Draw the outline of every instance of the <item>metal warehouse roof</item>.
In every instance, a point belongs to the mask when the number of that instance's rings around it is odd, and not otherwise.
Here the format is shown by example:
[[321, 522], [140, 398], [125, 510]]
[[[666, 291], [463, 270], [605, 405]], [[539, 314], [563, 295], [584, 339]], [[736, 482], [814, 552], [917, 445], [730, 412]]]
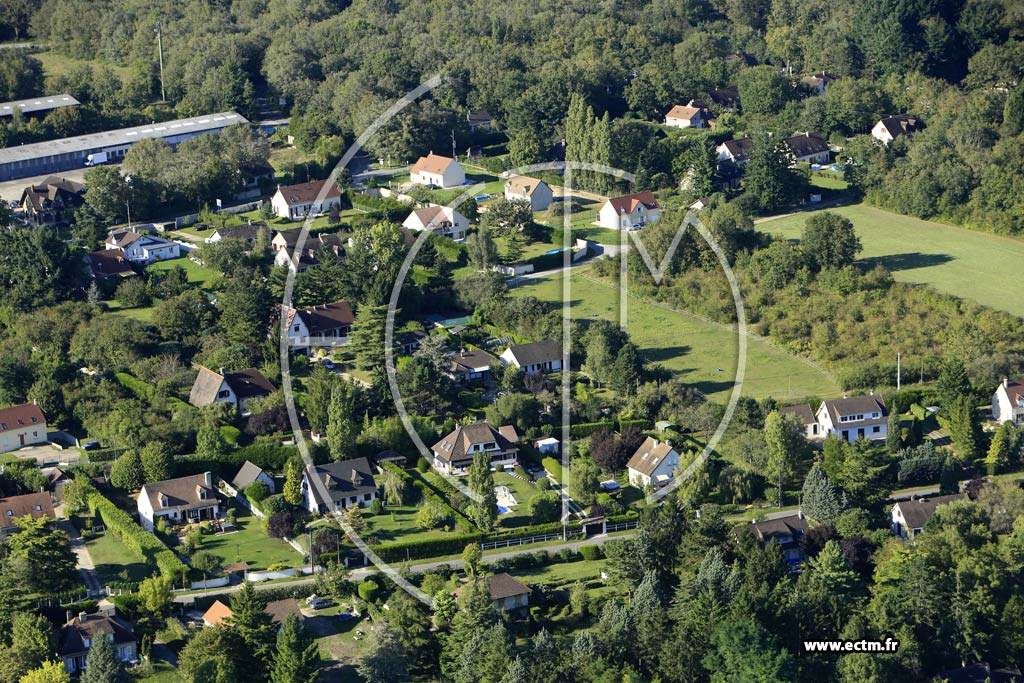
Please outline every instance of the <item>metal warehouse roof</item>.
[[13, 116], [14, 110], [19, 110], [23, 113], [31, 113], [50, 110], [68, 106], [77, 106], [81, 103], [70, 94], [60, 94], [0, 103], [0, 117]]
[[240, 123], [249, 123], [246, 118], [234, 112], [219, 113], [102, 132], [50, 141], [28, 144], [4, 149], [0, 149], [0, 164], [9, 163], [69, 153], [80, 153], [93, 150], [130, 144], [146, 138], [159, 138], [213, 131]]

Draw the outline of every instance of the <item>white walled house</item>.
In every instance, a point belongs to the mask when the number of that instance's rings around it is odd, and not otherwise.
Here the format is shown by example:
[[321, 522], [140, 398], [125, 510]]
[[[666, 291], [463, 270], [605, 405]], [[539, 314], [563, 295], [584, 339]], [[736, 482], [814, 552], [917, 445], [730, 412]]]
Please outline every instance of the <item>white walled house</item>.
[[666, 115], [664, 124], [669, 127], [686, 128], [703, 128], [708, 124], [707, 113], [707, 109], [703, 104], [690, 100], [687, 105], [675, 105]]
[[1010, 422], [1016, 426], [1024, 424], [1024, 384], [1004, 378], [994, 393], [992, 403], [992, 419], [998, 422]]
[[96, 614], [87, 614], [83, 611], [67, 622], [60, 630], [57, 649], [57, 653], [68, 673], [77, 674], [85, 670], [88, 653], [96, 639], [104, 638], [112, 642], [116, 660], [127, 664], [137, 659], [137, 638], [131, 626], [128, 622], [112, 613], [104, 612]]
[[466, 180], [465, 171], [457, 161], [451, 158], [431, 153], [426, 156], [420, 157], [410, 170], [410, 181], [414, 184], [445, 189], [464, 185]]
[[276, 493], [276, 485], [272, 477], [264, 470], [247, 459], [231, 482], [232, 487], [241, 493], [257, 481], [263, 482], [268, 488], [271, 494]]
[[110, 233], [105, 241], [105, 250], [111, 250], [120, 249], [128, 260], [134, 263], [148, 264], [157, 261], [181, 258], [181, 249], [179, 244], [162, 238], [128, 229], [119, 229]]
[[433, 455], [432, 464], [435, 469], [446, 475], [466, 475], [476, 453], [487, 453], [492, 467], [500, 465], [508, 467], [514, 466], [518, 459], [518, 444], [519, 438], [514, 426], [508, 425], [495, 428], [485, 421], [469, 425], [460, 425], [438, 442], [432, 448]]
[[676, 472], [680, 465], [680, 455], [672, 446], [670, 442], [660, 440], [648, 436], [627, 463], [627, 471], [630, 484], [640, 489], [644, 489], [648, 487], [657, 488], [669, 484], [675, 476]]
[[159, 518], [163, 518], [170, 524], [183, 524], [216, 519], [221, 516], [221, 506], [213, 480], [211, 471], [200, 474], [145, 484], [140, 491], [137, 501], [137, 506], [141, 525], [148, 531], [153, 531]]
[[441, 236], [447, 237], [457, 242], [461, 242], [466, 239], [469, 226], [469, 220], [456, 210], [445, 206], [432, 205], [424, 208], [418, 209], [409, 214], [402, 226], [411, 231], [429, 231]]
[[916, 132], [922, 128], [920, 121], [914, 117], [906, 115], [897, 115], [880, 119], [871, 130], [871, 134], [873, 138], [884, 145], [888, 145], [892, 140], [901, 135], [908, 135]]
[[547, 210], [555, 197], [549, 185], [543, 181], [528, 176], [512, 176], [506, 181], [504, 189], [504, 198], [510, 201], [520, 200], [529, 202], [533, 212]]
[[787, 137], [784, 142], [793, 162], [798, 163], [808, 163], [823, 164], [829, 161], [831, 151], [826, 140], [816, 133], [805, 132]]
[[303, 473], [302, 490], [305, 508], [311, 512], [324, 514], [356, 506], [367, 507], [371, 505], [373, 500], [379, 497], [379, 491], [374, 479], [369, 462], [365, 456], [351, 460], [336, 462], [305, 469]]
[[[526, 609], [529, 605], [529, 597], [531, 593], [531, 589], [506, 573], [500, 573], [480, 579], [486, 581], [492, 606], [498, 612], [511, 612], [515, 610]], [[461, 596], [462, 592], [468, 589], [468, 585], [464, 585], [454, 591], [456, 597]]]
[[726, 141], [720, 144], [716, 149], [719, 161], [729, 161], [739, 166], [745, 165], [753, 148], [753, 140], [747, 136], [743, 138]]
[[628, 230], [656, 222], [659, 220], [660, 205], [651, 191], [642, 191], [633, 194], [612, 198], [606, 201], [599, 212], [599, 224], [603, 227], [616, 230]]
[[[354, 317], [353, 311], [346, 300], [300, 309], [282, 305], [281, 309], [288, 329], [288, 341], [291, 348], [309, 355], [315, 349], [332, 349], [349, 343]], [[275, 325], [270, 334], [276, 336], [278, 330]]]
[[214, 403], [224, 402], [231, 403], [243, 417], [249, 414], [247, 404], [251, 399], [264, 397], [277, 390], [256, 368], [250, 368], [236, 372], [215, 372], [201, 366], [190, 393], [189, 404], [200, 407]]
[[558, 372], [562, 369], [562, 346], [556, 341], [551, 340], [519, 345], [511, 345], [499, 356], [504, 365], [512, 364], [525, 374]]
[[47, 425], [45, 416], [37, 403], [33, 402], [22, 404], [0, 409], [0, 454], [16, 450], [22, 447], [47, 442]]
[[292, 220], [304, 219], [308, 214], [316, 215], [330, 212], [332, 208], [341, 206], [341, 192], [335, 184], [331, 183], [322, 199], [317, 199], [328, 180], [322, 180], [287, 186], [279, 186], [276, 192], [271, 199], [271, 204], [276, 216]]
[[873, 395], [858, 396], [835, 400], [824, 401], [819, 408], [816, 415], [821, 435], [826, 436], [833, 434], [843, 441], [852, 442], [860, 438], [875, 440], [883, 440], [887, 438], [888, 414], [880, 397]]
[[809, 439], [816, 439], [820, 437], [820, 428], [817, 419], [811, 409], [809, 404], [799, 404], [801, 405], [790, 406], [779, 408], [778, 411], [782, 415], [791, 417], [800, 423], [804, 430], [804, 436]]
[[941, 496], [914, 498], [910, 500], [897, 502], [891, 509], [891, 529], [894, 534], [906, 539], [911, 539], [923, 531], [928, 521], [935, 513], [938, 507], [965, 498], [964, 493]]

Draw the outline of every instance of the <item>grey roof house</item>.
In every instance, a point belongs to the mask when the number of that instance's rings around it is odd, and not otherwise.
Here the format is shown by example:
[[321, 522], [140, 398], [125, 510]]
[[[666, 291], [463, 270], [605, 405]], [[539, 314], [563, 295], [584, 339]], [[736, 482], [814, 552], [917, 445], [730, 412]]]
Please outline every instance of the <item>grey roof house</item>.
[[230, 484], [240, 493], [257, 481], [261, 481], [267, 485], [271, 493], [276, 493], [274, 479], [261, 468], [250, 461], [246, 460]]
[[247, 403], [252, 399], [266, 396], [277, 390], [256, 368], [249, 368], [236, 372], [216, 372], [201, 366], [190, 393], [189, 402], [192, 406], [201, 407], [219, 402], [231, 403], [243, 416], [248, 415]]
[[562, 370], [562, 347], [559, 342], [552, 340], [547, 340], [528, 344], [510, 345], [501, 355], [502, 362], [506, 364], [511, 363], [518, 369], [527, 374], [556, 372]]
[[507, 425], [495, 428], [486, 422], [479, 422], [471, 425], [460, 425], [439, 441], [432, 448], [433, 455], [432, 464], [435, 469], [445, 474], [465, 474], [477, 453], [487, 453], [492, 466], [501, 465], [514, 465], [518, 457], [518, 445], [519, 437], [513, 425]]
[[367, 507], [379, 496], [379, 491], [374, 479], [371, 466], [367, 458], [362, 457], [354, 459], [306, 468], [303, 474], [302, 489], [306, 508], [312, 513], [326, 513], [354, 506]]
[[965, 498], [965, 494], [959, 493], [941, 496], [914, 498], [910, 500], [897, 502], [891, 510], [891, 528], [893, 533], [905, 539], [912, 538], [923, 531], [927, 523], [935, 513], [938, 507]]
[[113, 643], [116, 658], [122, 662], [133, 662], [137, 657], [137, 639], [131, 626], [128, 622], [112, 613], [87, 614], [83, 612], [68, 621], [60, 630], [57, 652], [69, 674], [81, 673], [85, 669], [88, 652], [97, 638], [107, 638]]

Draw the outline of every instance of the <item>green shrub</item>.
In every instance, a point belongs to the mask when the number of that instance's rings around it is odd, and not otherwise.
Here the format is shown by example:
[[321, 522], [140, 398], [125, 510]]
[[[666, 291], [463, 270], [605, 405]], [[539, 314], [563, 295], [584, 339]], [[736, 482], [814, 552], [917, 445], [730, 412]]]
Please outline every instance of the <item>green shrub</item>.
[[357, 591], [360, 598], [369, 603], [374, 601], [379, 591], [379, 585], [371, 579], [367, 579], [359, 584]]
[[274, 563], [268, 566], [267, 571], [279, 571], [288, 569], [292, 568], [290, 564], [285, 562], [277, 562], [279, 563]]
[[546, 457], [542, 459], [542, 464], [546, 471], [556, 479], [559, 483], [564, 484], [565, 482], [561, 464], [557, 459], [550, 457]]
[[419, 472], [424, 473], [430, 470], [431, 466], [429, 461], [424, 456], [420, 456], [417, 462], [416, 468]]
[[264, 481], [255, 481], [243, 491], [248, 501], [255, 503], [259, 503], [268, 498], [272, 494], [269, 487]]
[[602, 555], [601, 547], [598, 545], [585, 545], [579, 547], [579, 552], [583, 559], [587, 561], [592, 561], [600, 559]]
[[369, 508], [369, 513], [372, 515], [379, 515], [383, 510], [383, 504], [380, 498], [375, 498], [372, 502]]
[[549, 479], [546, 477], [541, 477], [536, 480], [535, 484], [540, 490], [545, 491], [549, 489], [551, 485]]

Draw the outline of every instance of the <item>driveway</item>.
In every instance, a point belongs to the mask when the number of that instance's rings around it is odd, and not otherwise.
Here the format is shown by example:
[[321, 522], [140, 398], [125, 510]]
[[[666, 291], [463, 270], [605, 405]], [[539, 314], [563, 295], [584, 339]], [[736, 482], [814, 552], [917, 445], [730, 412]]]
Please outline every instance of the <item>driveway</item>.
[[29, 446], [13, 451], [13, 454], [20, 459], [25, 460], [35, 460], [37, 466], [67, 462], [78, 462], [81, 457], [80, 451], [76, 448], [66, 449], [62, 450], [51, 444], [38, 444], [40, 445]]
[[90, 592], [103, 590], [104, 586], [86, 546], [78, 531], [70, 521], [63, 519], [58, 522], [58, 527], [67, 533], [71, 540], [70, 545], [77, 558], [77, 567], [85, 585]]

